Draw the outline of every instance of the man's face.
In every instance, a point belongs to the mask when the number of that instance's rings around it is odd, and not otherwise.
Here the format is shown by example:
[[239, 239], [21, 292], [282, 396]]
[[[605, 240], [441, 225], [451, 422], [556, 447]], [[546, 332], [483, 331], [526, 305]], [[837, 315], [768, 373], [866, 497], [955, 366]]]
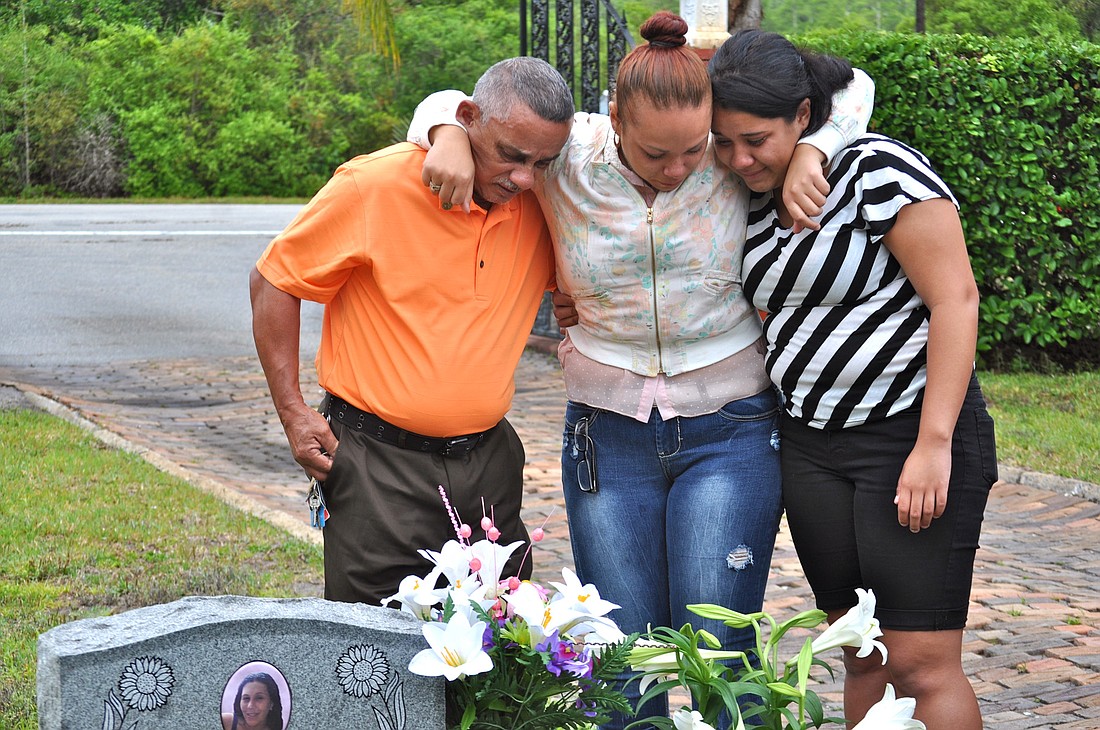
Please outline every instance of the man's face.
[[507, 203], [518, 193], [533, 186], [536, 174], [543, 170], [558, 156], [568, 137], [572, 126], [572, 118], [562, 122], [553, 122], [542, 119], [522, 103], [516, 103], [506, 119], [489, 118], [482, 114], [472, 101], [463, 101], [458, 110], [458, 119], [467, 129], [475, 165], [474, 196], [478, 201], [493, 204]]

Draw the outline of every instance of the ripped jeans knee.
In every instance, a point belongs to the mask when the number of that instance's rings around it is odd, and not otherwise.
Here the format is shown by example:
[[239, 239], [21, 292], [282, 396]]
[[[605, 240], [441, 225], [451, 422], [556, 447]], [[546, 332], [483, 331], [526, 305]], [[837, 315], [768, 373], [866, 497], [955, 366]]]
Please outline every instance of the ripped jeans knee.
[[740, 544], [729, 553], [726, 558], [727, 567], [733, 570], [743, 570], [752, 565], [753, 565], [753, 554], [751, 548], [744, 544]]

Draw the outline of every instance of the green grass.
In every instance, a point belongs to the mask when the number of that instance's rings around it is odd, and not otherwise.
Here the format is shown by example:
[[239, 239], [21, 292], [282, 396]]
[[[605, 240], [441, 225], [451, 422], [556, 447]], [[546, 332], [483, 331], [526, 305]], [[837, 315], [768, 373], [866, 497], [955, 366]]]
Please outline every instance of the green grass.
[[320, 596], [322, 590], [321, 548], [289, 537], [282, 531], [226, 505], [182, 481], [165, 475], [135, 456], [107, 448], [76, 427], [40, 412], [0, 410], [0, 707], [0, 729], [31, 730], [37, 728], [35, 691], [36, 641], [39, 634], [61, 623], [195, 595]]
[[1083, 372], [1063, 375], [1011, 374], [979, 373], [992, 416], [996, 420], [998, 455], [1000, 462], [1027, 469], [1100, 484], [1100, 372]]

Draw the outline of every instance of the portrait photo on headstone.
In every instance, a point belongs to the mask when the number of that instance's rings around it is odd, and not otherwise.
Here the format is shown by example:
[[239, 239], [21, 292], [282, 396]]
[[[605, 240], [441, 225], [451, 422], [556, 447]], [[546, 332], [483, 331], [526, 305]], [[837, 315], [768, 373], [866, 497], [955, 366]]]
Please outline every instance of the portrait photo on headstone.
[[272, 664], [261, 661], [252, 661], [241, 666], [231, 675], [226, 683], [221, 700], [221, 730], [285, 730], [289, 727], [291, 712], [291, 692], [283, 673]]

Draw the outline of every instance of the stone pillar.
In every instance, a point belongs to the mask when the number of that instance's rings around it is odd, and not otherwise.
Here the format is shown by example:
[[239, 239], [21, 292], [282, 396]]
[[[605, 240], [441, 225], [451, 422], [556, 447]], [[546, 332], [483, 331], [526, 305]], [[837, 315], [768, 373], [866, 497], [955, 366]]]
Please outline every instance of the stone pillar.
[[680, 0], [680, 15], [687, 21], [689, 28], [687, 36], [688, 45], [707, 57], [729, 37], [728, 26], [728, 0]]

